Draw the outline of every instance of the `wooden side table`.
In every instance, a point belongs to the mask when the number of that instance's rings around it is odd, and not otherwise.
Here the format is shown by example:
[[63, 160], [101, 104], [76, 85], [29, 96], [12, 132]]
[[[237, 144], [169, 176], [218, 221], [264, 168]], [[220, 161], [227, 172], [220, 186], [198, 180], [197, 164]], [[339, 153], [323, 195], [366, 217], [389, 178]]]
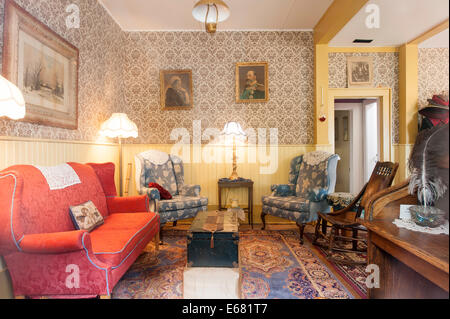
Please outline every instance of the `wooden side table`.
[[242, 179], [244, 180], [232, 181], [227, 179], [223, 179], [218, 181], [218, 192], [219, 210], [226, 210], [226, 208], [222, 206], [222, 189], [239, 188], [248, 188], [248, 208], [243, 208], [248, 214], [249, 225], [253, 228], [253, 190], [254, 182], [251, 180]]

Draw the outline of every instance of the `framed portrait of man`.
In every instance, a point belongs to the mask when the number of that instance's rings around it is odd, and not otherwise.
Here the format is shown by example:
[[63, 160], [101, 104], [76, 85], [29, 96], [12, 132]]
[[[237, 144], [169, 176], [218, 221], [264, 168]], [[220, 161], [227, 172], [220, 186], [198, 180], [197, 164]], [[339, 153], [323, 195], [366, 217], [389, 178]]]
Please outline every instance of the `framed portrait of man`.
[[193, 93], [192, 70], [160, 70], [161, 92], [161, 105], [163, 110], [183, 110], [192, 109], [194, 104], [193, 101]]
[[11, 0], [5, 0], [5, 9], [3, 64], [3, 75], [12, 82], [16, 84], [23, 94], [26, 104], [26, 115], [23, 121], [43, 125], [68, 129], [78, 129], [78, 78], [79, 52], [77, 48], [58, 35]]
[[355, 87], [373, 87], [373, 61], [372, 57], [366, 56], [355, 56], [347, 58], [348, 80], [348, 88]]
[[236, 63], [236, 103], [256, 103], [267, 102], [269, 99], [269, 95], [268, 62], [259, 62], [251, 63], [245, 62], [247, 63]]

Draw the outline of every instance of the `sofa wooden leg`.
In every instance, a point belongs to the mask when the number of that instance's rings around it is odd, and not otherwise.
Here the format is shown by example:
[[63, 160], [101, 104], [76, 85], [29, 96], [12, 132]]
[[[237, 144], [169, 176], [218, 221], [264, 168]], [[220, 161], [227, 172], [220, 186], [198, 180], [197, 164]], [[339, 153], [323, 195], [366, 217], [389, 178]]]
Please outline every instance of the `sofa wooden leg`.
[[99, 298], [102, 299], [106, 300], [111, 299], [111, 295], [100, 295]]
[[17, 299], [26, 299], [26, 296], [22, 295], [18, 295], [13, 298]]
[[163, 235], [162, 228], [161, 226], [159, 233], [160, 246], [161, 245], [163, 245]]
[[261, 217], [263, 225], [262, 230], [265, 230], [266, 228], [266, 222], [265, 217], [266, 219], [266, 215], [265, 213], [261, 213]]
[[157, 256], [159, 252], [160, 240], [160, 235], [161, 234], [157, 233], [154, 238], [155, 249], [155, 253]]

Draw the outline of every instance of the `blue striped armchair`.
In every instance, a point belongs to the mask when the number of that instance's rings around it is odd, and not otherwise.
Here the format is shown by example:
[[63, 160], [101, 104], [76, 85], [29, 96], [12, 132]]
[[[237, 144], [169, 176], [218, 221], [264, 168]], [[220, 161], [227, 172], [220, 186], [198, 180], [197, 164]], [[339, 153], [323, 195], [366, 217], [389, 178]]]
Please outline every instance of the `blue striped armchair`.
[[296, 222], [300, 230], [300, 242], [303, 243], [303, 236], [305, 225], [318, 219], [318, 212], [326, 213], [331, 210], [327, 200], [327, 195], [334, 192], [336, 183], [336, 170], [338, 162], [341, 158], [337, 155], [321, 151], [316, 151], [294, 158], [291, 162], [289, 177], [289, 184], [271, 185], [271, 195], [262, 197], [262, 205], [263, 203], [261, 218], [263, 222], [263, 229], [267, 228], [265, 219], [266, 215], [270, 215], [287, 219]]
[[[170, 221], [175, 223], [179, 220], [187, 219], [195, 217], [199, 211], [207, 211], [208, 198], [200, 196], [201, 187], [198, 185], [186, 185], [184, 182], [184, 168], [182, 160], [177, 156], [154, 150], [150, 150], [139, 154], [135, 156], [136, 176], [136, 187], [140, 195], [147, 194], [150, 200], [151, 210], [159, 213], [162, 226]], [[154, 188], [149, 188], [149, 183], [156, 183], [160, 185], [170, 193], [173, 198], [169, 200], [162, 200], [158, 189]]]

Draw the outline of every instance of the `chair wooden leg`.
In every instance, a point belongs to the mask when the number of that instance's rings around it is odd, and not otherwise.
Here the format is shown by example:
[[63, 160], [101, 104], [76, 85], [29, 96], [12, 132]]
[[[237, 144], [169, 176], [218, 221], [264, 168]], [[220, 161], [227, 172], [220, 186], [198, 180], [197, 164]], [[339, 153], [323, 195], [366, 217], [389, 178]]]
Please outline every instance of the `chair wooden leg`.
[[298, 228], [299, 226], [300, 236], [300, 244], [303, 245], [304, 243], [303, 237], [304, 235], [304, 231], [306, 224], [299, 224], [297, 223]]
[[327, 233], [327, 222], [326, 220], [322, 220], [322, 233], [325, 237]]
[[330, 234], [329, 240], [328, 253], [331, 255], [333, 248], [335, 237], [338, 230], [334, 227], [332, 227]]
[[177, 221], [174, 221], [173, 223], [173, 227], [176, 227], [177, 225]]
[[[353, 240], [352, 243], [352, 248], [355, 252], [356, 251], [358, 250], [357, 245], [358, 247], [358, 242], [357, 240]], [[353, 233], [352, 231], [353, 238], [357, 238], [358, 236], [358, 231], [357, 229], [353, 229]]]
[[111, 299], [111, 295], [100, 295], [99, 298], [102, 299], [106, 300]]
[[266, 228], [266, 222], [265, 217], [266, 219], [266, 215], [265, 213], [261, 213], [261, 217], [263, 225], [262, 230], [265, 230]]
[[314, 245], [317, 241], [319, 237], [319, 231], [320, 225], [322, 221], [323, 220], [319, 217], [316, 224], [315, 229], [314, 237], [313, 242]]

